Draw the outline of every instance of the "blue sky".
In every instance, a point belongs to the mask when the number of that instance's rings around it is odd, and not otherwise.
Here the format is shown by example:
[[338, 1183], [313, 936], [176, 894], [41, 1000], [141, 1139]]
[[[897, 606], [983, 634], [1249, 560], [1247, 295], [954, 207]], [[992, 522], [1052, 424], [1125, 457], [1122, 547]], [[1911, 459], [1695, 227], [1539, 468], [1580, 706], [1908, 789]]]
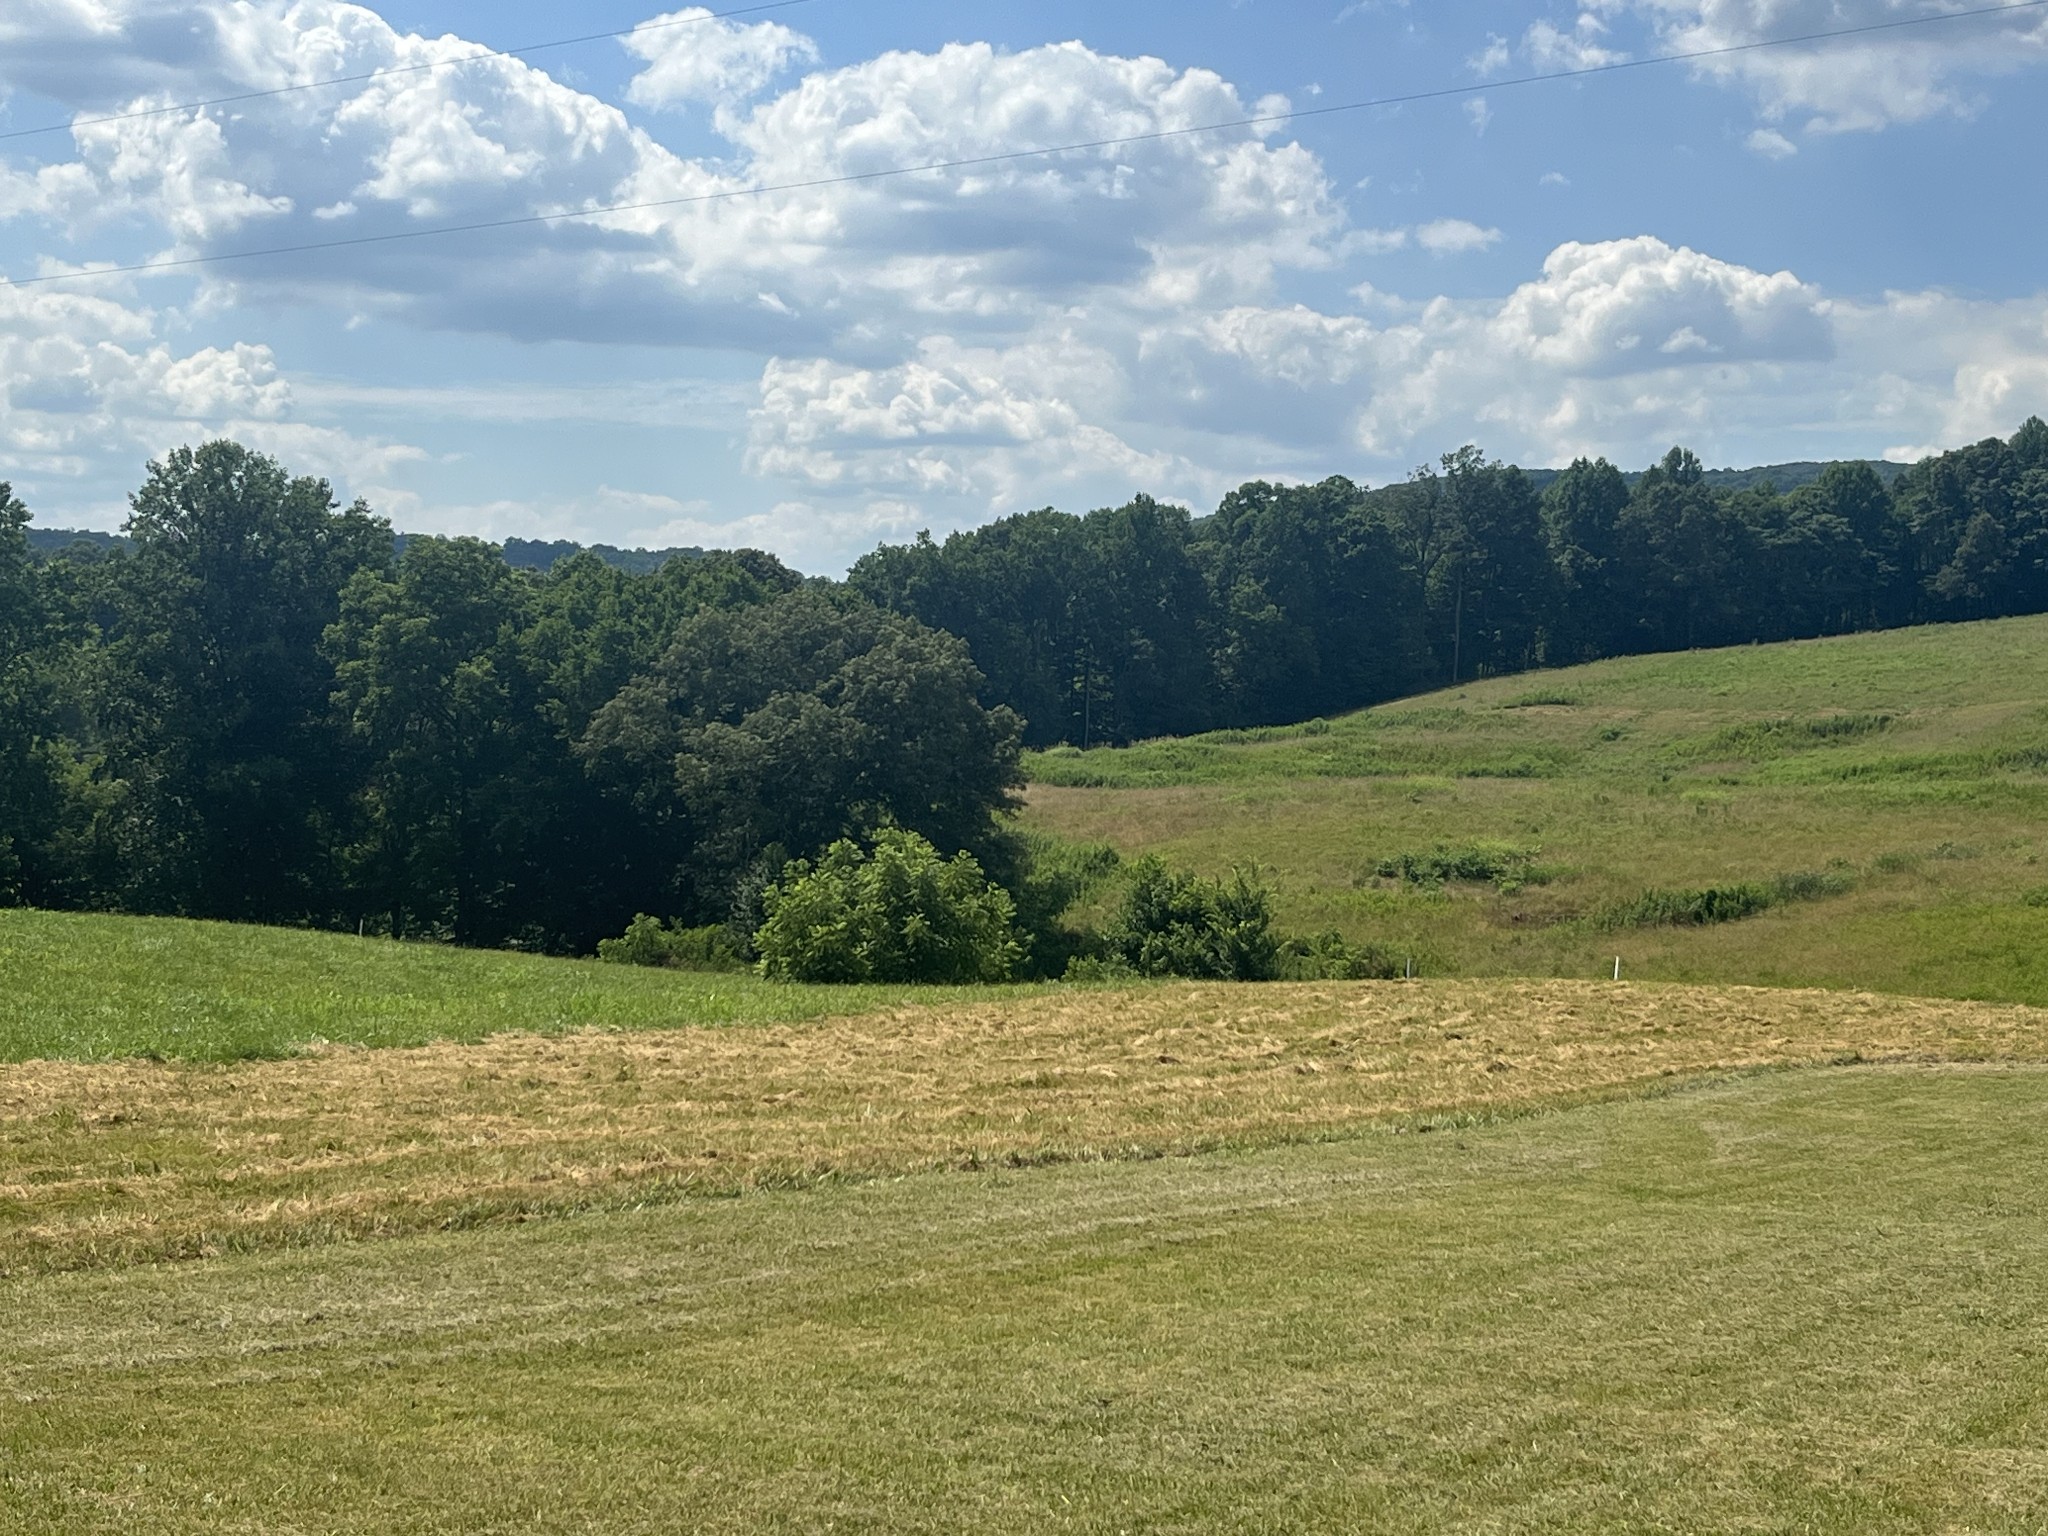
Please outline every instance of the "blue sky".
[[1683, 441], [1712, 463], [1917, 453], [2013, 428], [2048, 405], [2048, 294], [2034, 148], [2048, 139], [2048, 8], [1530, 86], [1514, 76], [1971, 8], [1960, 0], [1593, 0], [1583, 7], [1499, 3], [806, 3], [728, 20], [634, 4], [454, 0], [14, 0], [0, 17], [0, 132], [650, 23], [637, 37], [0, 142], [0, 268], [14, 278], [796, 181], [1448, 87], [1469, 96], [946, 174], [574, 219], [534, 228], [0, 290], [0, 470], [45, 525], [115, 527], [149, 456], [214, 434], [241, 437], [421, 531], [769, 547], [807, 570], [834, 572], [875, 543], [1050, 503], [1078, 511], [1147, 491], [1204, 509], [1240, 480], [1344, 474], [1377, 484], [1468, 440], [1527, 465], [1601, 452], [1634, 466]]

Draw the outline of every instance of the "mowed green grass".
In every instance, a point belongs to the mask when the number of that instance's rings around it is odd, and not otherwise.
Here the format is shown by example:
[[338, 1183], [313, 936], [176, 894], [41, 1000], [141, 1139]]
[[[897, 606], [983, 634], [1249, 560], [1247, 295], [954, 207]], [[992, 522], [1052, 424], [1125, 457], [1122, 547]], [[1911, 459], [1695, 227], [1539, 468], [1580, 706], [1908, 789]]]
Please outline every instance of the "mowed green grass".
[[1212, 1157], [818, 1188], [482, 1232], [9, 1282], [0, 1348], [0, 1528], [28, 1532], [1164, 1532], [2039, 1531], [2048, 1509], [2048, 1070], [2012, 1067], [1778, 1072], [1482, 1128]]
[[[1642, 979], [1869, 988], [1907, 994], [2048, 1003], [2048, 618], [2029, 618], [1764, 647], [1616, 660], [1570, 670], [1496, 679], [1306, 727], [1032, 757], [1029, 825], [1213, 871], [1255, 864], [1274, 886], [1284, 926], [1332, 930], [1411, 952], [1427, 974], [1588, 976], [1608, 973], [1617, 954]], [[1846, 875], [1850, 893], [1711, 928], [1608, 930], [1599, 915], [1654, 888], [1707, 887], [1800, 872]], [[1421, 890], [1375, 876], [1382, 858], [1483, 840], [1537, 849], [1552, 879], [1507, 895], [1481, 884]]]
[[632, 1030], [805, 1021], [920, 1001], [991, 995], [920, 988], [824, 987], [772, 983], [750, 975], [701, 975], [294, 930], [175, 920], [0, 910], [0, 1061], [136, 1057], [221, 1061], [282, 1055], [312, 1043], [382, 1047], [474, 1041], [505, 1032], [554, 1034], [589, 1028]]

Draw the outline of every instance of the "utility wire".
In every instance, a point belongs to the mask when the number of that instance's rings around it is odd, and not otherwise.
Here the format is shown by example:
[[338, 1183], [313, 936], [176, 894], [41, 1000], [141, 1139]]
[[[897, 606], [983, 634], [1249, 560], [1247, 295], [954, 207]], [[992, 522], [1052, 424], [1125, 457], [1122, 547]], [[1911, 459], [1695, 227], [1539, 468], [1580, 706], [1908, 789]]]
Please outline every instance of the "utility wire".
[[0, 281], [0, 287], [19, 288], [85, 278], [160, 272], [269, 257], [330, 251], [463, 234], [548, 225], [564, 221], [867, 183], [931, 173], [971, 169], [1080, 152], [1124, 147], [1213, 133], [1467, 96], [1502, 89], [1569, 80], [1993, 16], [2048, 9], [2048, 0], [2018, 0], [2007, 4], [1627, 60], [1497, 80], [1136, 134], [778, 183], [760, 183], [705, 193], [246, 250], [162, 259]]
[[645, 23], [634, 27], [536, 43], [508, 49], [479, 51], [459, 57], [400, 66], [179, 104], [155, 107], [0, 132], [1, 142], [273, 98], [331, 86], [362, 83], [453, 68], [490, 60], [520, 58], [526, 55], [594, 42], [621, 39], [700, 23], [781, 10], [814, 2], [810, 0], [767, 0], [761, 3], [731, 10]]

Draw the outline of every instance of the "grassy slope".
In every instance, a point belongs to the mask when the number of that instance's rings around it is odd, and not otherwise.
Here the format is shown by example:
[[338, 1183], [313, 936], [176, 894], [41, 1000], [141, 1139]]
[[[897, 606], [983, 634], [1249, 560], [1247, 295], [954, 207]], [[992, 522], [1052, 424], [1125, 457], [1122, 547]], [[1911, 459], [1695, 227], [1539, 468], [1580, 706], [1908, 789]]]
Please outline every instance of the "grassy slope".
[[0, 909], [0, 1062], [41, 1058], [108, 1059], [143, 1055], [221, 1061], [286, 1054], [311, 1042], [404, 1047], [439, 1040], [472, 1042], [503, 1031], [554, 1033], [594, 1027], [625, 1030], [799, 1021], [972, 994], [905, 988], [799, 986], [766, 982], [749, 975], [697, 975], [272, 928]]
[[[2048, 1003], [2048, 909], [2021, 900], [2048, 880], [2048, 619], [2032, 618], [1765, 647], [1618, 660], [1566, 671], [1483, 682], [1312, 728], [1215, 736], [1032, 759], [1031, 823], [1073, 838], [1098, 838], [1216, 871], [1248, 861], [1267, 870], [1289, 927], [1339, 930], [1413, 950], [1430, 970], [1470, 974], [1599, 975], [1619, 952], [1633, 975], [1670, 980], [1867, 987], [1896, 992]], [[1831, 867], [1855, 875], [1854, 893], [1720, 928], [1609, 933], [1584, 919], [1649, 887], [1714, 884]], [[1478, 839], [1539, 846], [1562, 878], [1508, 897], [1479, 886], [1421, 893], [1372, 877], [1381, 857]]]
[[891, 1531], [2023, 1531], [2048, 1521], [2048, 1071], [1856, 1069], [1752, 1078], [1686, 1094], [1432, 1136], [1393, 1136], [1201, 1160], [959, 1176], [762, 1195], [524, 1228], [408, 1238], [364, 1248], [235, 1257], [204, 1265], [55, 1276], [9, 1284], [0, 1346], [0, 1527], [21, 1532]]

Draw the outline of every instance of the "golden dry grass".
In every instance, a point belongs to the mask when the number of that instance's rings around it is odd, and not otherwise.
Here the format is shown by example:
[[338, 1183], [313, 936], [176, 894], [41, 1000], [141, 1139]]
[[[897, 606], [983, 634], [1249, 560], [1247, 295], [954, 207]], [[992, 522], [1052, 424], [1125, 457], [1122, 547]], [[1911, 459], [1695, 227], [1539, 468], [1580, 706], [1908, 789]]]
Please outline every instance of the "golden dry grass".
[[1546, 981], [1264, 986], [1189, 985], [905, 1009], [813, 1026], [495, 1039], [406, 1050], [328, 1049], [296, 1059], [236, 1064], [36, 1063], [0, 1067], [0, 1273], [202, 1255], [227, 1249], [358, 1237], [826, 1178], [883, 1176], [940, 1168], [1147, 1156], [1315, 1139], [1376, 1124], [1506, 1113], [1636, 1090], [1672, 1077], [1845, 1059], [2048, 1060], [2048, 1013], [2017, 1007], [1814, 992], [1619, 986]]

